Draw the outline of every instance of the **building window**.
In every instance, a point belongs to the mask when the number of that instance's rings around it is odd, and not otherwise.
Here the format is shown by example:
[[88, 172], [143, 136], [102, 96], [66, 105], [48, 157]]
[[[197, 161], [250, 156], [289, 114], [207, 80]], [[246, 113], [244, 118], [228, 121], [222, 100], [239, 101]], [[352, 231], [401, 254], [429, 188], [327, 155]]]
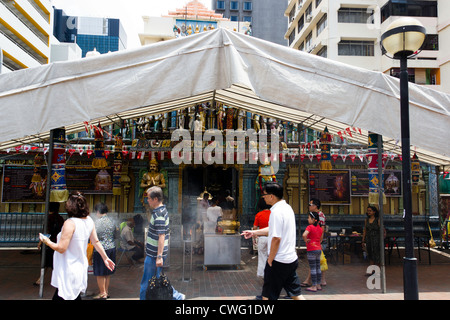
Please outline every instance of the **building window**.
[[305, 47], [307, 51], [310, 51], [312, 47], [312, 32], [310, 32], [306, 38], [305, 41]]
[[289, 46], [294, 42], [295, 38], [295, 30], [293, 30], [289, 36]]
[[338, 12], [338, 22], [341, 23], [350, 23], [373, 24], [374, 22], [374, 14], [373, 9], [369, 8], [340, 8]]
[[315, 3], [315, 7], [317, 8], [320, 4], [322, 1], [323, 0], [316, 0]]
[[244, 2], [243, 6], [243, 10], [246, 11], [252, 11], [252, 2]]
[[216, 5], [218, 10], [225, 10], [225, 1], [217, 1]]
[[230, 4], [230, 10], [239, 10], [239, 2], [237, 1], [231, 1]]
[[345, 56], [374, 56], [374, 42], [372, 41], [359, 41], [345, 40], [341, 40], [338, 45], [338, 55]]
[[401, 2], [397, 0], [390, 0], [386, 5], [381, 8], [381, 22], [383, 22], [391, 16], [407, 16], [430, 17], [437, 17], [438, 10], [437, 9], [437, 1], [410, 0]]
[[234, 15], [231, 15], [230, 17], [230, 21], [237, 22], [238, 20], [238, 16]]
[[252, 16], [244, 16], [243, 19], [244, 22], [248, 22], [251, 23], [252, 21]]
[[[413, 68], [408, 68], [408, 81], [412, 83], [415, 83], [415, 69]], [[390, 71], [390, 75], [397, 78], [400, 78], [400, 68], [392, 68]]]
[[316, 35], [317, 37], [327, 26], [327, 15], [325, 14], [319, 21], [317, 24]]
[[322, 47], [317, 53], [317, 56], [321, 56], [322, 57], [327, 58], [327, 46]]
[[439, 46], [438, 35], [434, 34], [427, 34], [424, 41], [422, 48], [422, 50], [432, 50], [434, 51], [439, 50]]
[[300, 20], [299, 18], [298, 27], [298, 32], [300, 35], [300, 31], [303, 29], [304, 25], [304, 16], [301, 16]]
[[298, 50], [300, 51], [304, 51], [304, 42], [302, 42], [299, 47]]

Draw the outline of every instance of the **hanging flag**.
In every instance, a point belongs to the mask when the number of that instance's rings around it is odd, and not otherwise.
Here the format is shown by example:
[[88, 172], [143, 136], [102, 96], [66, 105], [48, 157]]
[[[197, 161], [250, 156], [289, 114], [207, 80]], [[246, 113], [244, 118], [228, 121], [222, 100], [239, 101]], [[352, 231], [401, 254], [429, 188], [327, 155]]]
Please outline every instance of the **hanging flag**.
[[63, 202], [67, 201], [69, 194], [66, 184], [65, 175], [65, 165], [66, 161], [65, 154], [66, 147], [65, 132], [65, 128], [61, 128], [57, 129], [54, 129], [54, 133], [53, 152], [51, 173], [50, 180], [51, 178], [50, 189], [50, 202]]
[[[368, 152], [367, 156], [368, 162], [368, 169], [369, 191], [369, 204], [379, 204], [379, 183], [381, 186], [381, 190], [383, 190], [384, 173], [382, 175], [382, 179], [383, 180], [379, 181], [378, 168], [378, 161], [383, 159], [378, 159], [378, 134], [373, 133], [369, 132], [368, 137]], [[383, 203], [386, 203], [386, 198], [384, 192], [382, 193], [383, 199]], [[384, 172], [383, 162], [382, 163], [382, 168]]]
[[332, 169], [331, 158], [330, 153], [331, 155], [331, 136], [326, 126], [324, 130], [321, 134], [320, 143], [321, 152], [320, 159], [318, 154], [317, 159], [319, 162], [320, 160], [320, 170], [330, 170]]
[[119, 135], [115, 137], [114, 152], [114, 161], [113, 182], [113, 195], [121, 195], [121, 186], [120, 181], [122, 169], [123, 153], [123, 142], [122, 137]]
[[411, 175], [412, 181], [411, 179], [412, 185], [412, 192], [415, 193], [419, 193], [420, 170], [420, 162], [418, 158], [416, 153], [415, 152], [411, 160]]

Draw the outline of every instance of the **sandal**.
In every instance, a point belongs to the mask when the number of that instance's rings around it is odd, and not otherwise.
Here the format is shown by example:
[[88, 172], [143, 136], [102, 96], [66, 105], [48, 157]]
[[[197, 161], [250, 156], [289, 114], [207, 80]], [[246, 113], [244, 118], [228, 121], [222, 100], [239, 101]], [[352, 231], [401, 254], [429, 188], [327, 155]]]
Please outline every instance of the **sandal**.
[[304, 290], [312, 292], [317, 292], [317, 290], [315, 289], [313, 289], [309, 287]]
[[302, 287], [310, 287], [311, 285], [305, 282], [303, 282], [299, 285]]
[[92, 297], [93, 300], [106, 300], [108, 297], [106, 293], [100, 293]]

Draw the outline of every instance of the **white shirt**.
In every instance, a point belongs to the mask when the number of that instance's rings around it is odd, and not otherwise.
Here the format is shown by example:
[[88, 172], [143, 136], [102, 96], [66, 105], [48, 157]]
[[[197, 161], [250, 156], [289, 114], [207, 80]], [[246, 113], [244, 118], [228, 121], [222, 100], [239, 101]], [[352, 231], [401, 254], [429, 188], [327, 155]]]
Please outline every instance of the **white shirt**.
[[287, 204], [285, 200], [280, 200], [271, 207], [271, 212], [269, 220], [268, 247], [268, 253], [270, 253], [272, 238], [276, 237], [281, 239], [278, 251], [274, 259], [278, 262], [287, 264], [293, 262], [298, 259], [295, 246], [296, 238], [296, 225], [294, 212], [289, 204]]
[[121, 238], [120, 245], [121, 243], [121, 248], [125, 250], [131, 250], [136, 247], [134, 246], [136, 245], [131, 245], [127, 242], [130, 241], [134, 243], [134, 239], [133, 230], [127, 225], [122, 229], [121, 234]]
[[[71, 218], [69, 219], [75, 223], [75, 230], [66, 251], [62, 254], [56, 251], [54, 252], [53, 263], [53, 269], [51, 281], [51, 286], [58, 288], [58, 295], [66, 300], [74, 300], [81, 292], [85, 292], [87, 287], [88, 270], [87, 249], [88, 240], [93, 230], [94, 224], [93, 220], [89, 216], [84, 219], [78, 218]], [[59, 242], [61, 237], [61, 231], [57, 237], [57, 242]]]

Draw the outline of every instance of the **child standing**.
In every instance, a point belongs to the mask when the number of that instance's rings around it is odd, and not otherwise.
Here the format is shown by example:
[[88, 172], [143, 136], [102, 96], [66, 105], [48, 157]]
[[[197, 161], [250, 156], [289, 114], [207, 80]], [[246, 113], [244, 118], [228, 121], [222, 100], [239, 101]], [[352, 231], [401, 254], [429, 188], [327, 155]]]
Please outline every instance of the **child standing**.
[[307, 259], [310, 267], [312, 286], [305, 289], [309, 291], [315, 292], [322, 289], [320, 284], [321, 282], [321, 272], [320, 268], [321, 244], [323, 233], [323, 231], [319, 224], [319, 214], [316, 212], [310, 212], [308, 218], [308, 226], [303, 234], [303, 238], [306, 244], [307, 250]]

